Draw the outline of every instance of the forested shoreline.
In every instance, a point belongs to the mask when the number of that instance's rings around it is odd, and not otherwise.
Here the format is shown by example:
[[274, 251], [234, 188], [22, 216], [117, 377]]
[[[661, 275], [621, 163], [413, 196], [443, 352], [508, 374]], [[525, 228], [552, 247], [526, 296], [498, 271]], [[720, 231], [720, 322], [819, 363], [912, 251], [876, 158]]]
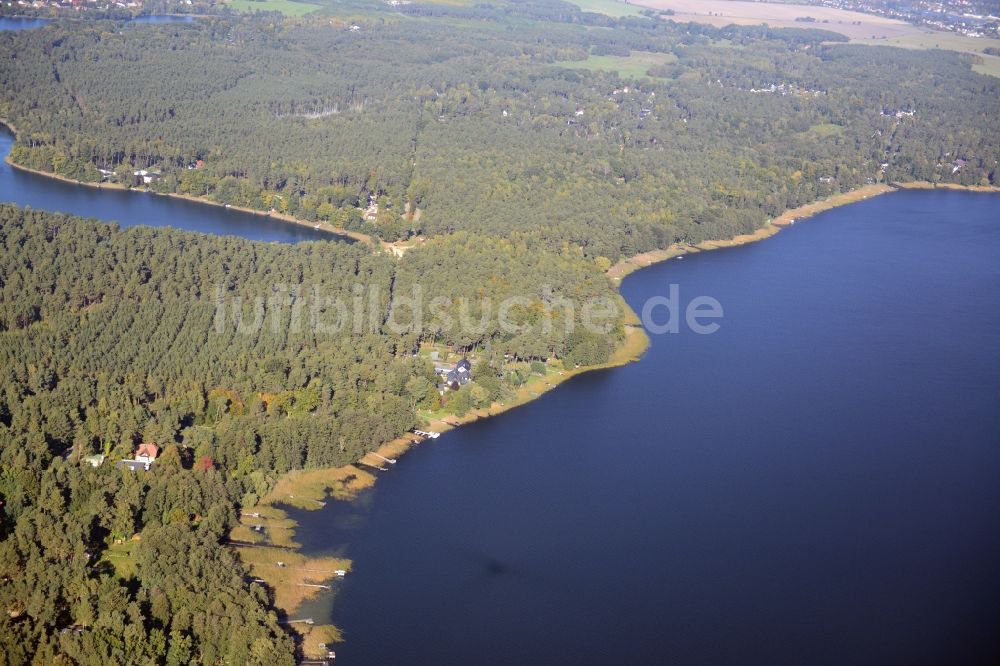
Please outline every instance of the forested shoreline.
[[[997, 97], [998, 80], [972, 73], [966, 56], [830, 44], [830, 32], [687, 26], [649, 19], [623, 19], [595, 30], [577, 24], [524, 21], [511, 33], [489, 22], [463, 25], [442, 41], [434, 21], [399, 20], [350, 26], [267, 17], [149, 26], [110, 23], [73, 31], [57, 25], [2, 37], [4, 51], [19, 54], [0, 67], [5, 92], [0, 112], [21, 130], [11, 156], [16, 163], [83, 181], [106, 179], [339, 226], [392, 240], [464, 230], [483, 235], [527, 234], [537, 245], [557, 250], [566, 242], [582, 247], [587, 256], [612, 260], [679, 242], [696, 242], [750, 232], [787, 209], [877, 180], [993, 184], [997, 157], [990, 113]], [[632, 52], [663, 53], [666, 59], [638, 81], [600, 70], [581, 69], [589, 57], [627, 56]]]
[[[251, 506], [268, 492], [279, 475], [294, 469], [343, 466], [419, 424], [417, 409], [458, 412], [506, 398], [531, 372], [532, 360], [558, 356], [570, 364], [604, 361], [622, 333], [570, 335], [564, 325], [544, 326], [542, 299], [556, 296], [576, 301], [614, 295], [604, 276], [583, 257], [531, 251], [517, 239], [489, 247], [460, 235], [413, 250], [401, 261], [362, 247], [326, 241], [283, 246], [162, 229], [126, 229], [68, 216], [0, 206], [0, 366], [4, 372], [0, 412], [0, 598], [7, 613], [0, 614], [0, 640], [11, 664], [28, 662], [30, 655], [64, 655], [76, 663], [147, 661], [186, 663], [189, 659], [288, 663], [295, 651], [279, 629], [266, 592], [240, 577], [241, 567], [221, 544], [242, 506]], [[391, 290], [409, 294], [417, 287], [454, 300], [448, 315], [460, 319], [462, 303], [536, 294], [522, 314], [528, 328], [519, 338], [497, 327], [440, 329], [433, 320], [411, 331], [405, 315], [391, 314]], [[429, 340], [457, 348], [479, 348], [475, 383], [440, 396], [433, 365], [416, 351]], [[122, 576], [107, 556], [109, 546], [141, 536], [135, 559], [163, 569], [162, 578]], [[351, 305], [360, 293], [375, 310], [331, 333], [314, 324], [338, 298]], [[152, 473], [121, 472], [112, 461], [131, 458], [138, 443], [156, 442], [164, 449]], [[426, 269], [462, 255], [462, 281]], [[96, 468], [81, 463], [86, 456], [104, 453], [108, 462]], [[253, 325], [256, 301], [266, 305], [266, 318]], [[191, 563], [174, 570], [167, 564], [177, 556]], [[501, 285], [492, 278], [500, 269], [508, 278]], [[221, 624], [212, 619], [219, 612], [232, 619]], [[201, 566], [220, 573], [200, 574]]]
[[[226, 204], [200, 196], [193, 196], [170, 192], [156, 192], [145, 189], [138, 189], [114, 182], [103, 181], [99, 182], [82, 181], [50, 171], [28, 167], [13, 161], [8, 154], [3, 160], [14, 169], [71, 184], [98, 189], [109, 189], [119, 191], [129, 191], [138, 194], [153, 194], [209, 206], [221, 207], [281, 221], [285, 223], [319, 229], [329, 234], [331, 238], [348, 242], [358, 241], [374, 246], [379, 240], [370, 235], [359, 231], [353, 231], [326, 223], [317, 224], [316, 221], [308, 221], [285, 214], [280, 214], [273, 210], [267, 211]], [[5, 129], [16, 135], [15, 130], [8, 121], [0, 118], [0, 130]]]

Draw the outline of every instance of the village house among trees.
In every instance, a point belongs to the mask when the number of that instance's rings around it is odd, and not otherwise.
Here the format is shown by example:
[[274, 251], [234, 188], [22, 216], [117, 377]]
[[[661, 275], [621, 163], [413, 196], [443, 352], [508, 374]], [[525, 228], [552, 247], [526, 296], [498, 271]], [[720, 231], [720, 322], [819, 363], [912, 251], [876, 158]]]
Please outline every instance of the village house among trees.
[[153, 443], [141, 443], [137, 449], [133, 460], [122, 460], [117, 463], [116, 467], [129, 469], [133, 471], [149, 471], [152, 465], [155, 461], [159, 453], [159, 449], [157, 445]]
[[444, 378], [444, 386], [453, 390], [457, 390], [468, 383], [472, 378], [472, 371], [471, 364], [467, 358], [463, 358], [454, 365], [443, 363], [435, 363], [435, 371]]

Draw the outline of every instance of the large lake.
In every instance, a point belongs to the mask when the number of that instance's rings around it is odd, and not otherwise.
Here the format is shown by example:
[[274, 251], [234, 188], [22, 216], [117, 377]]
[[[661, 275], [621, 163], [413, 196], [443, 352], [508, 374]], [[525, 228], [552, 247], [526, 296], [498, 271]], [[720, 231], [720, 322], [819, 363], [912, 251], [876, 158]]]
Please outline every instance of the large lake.
[[704, 294], [720, 300], [726, 314], [716, 335], [660, 335], [639, 364], [580, 376], [523, 408], [456, 430], [407, 454], [355, 503], [332, 502], [319, 512], [296, 512], [299, 539], [312, 554], [340, 553], [354, 559], [355, 569], [338, 586], [338, 597], [318, 599], [300, 614], [340, 625], [348, 641], [337, 652], [344, 663], [452, 664], [475, 663], [895, 664], [996, 663], [1000, 648], [1000, 196], [960, 192], [922, 191], [892, 194], [821, 214], [762, 243], [688, 257], [634, 273], [621, 289], [634, 308], [678, 283], [682, 301]]

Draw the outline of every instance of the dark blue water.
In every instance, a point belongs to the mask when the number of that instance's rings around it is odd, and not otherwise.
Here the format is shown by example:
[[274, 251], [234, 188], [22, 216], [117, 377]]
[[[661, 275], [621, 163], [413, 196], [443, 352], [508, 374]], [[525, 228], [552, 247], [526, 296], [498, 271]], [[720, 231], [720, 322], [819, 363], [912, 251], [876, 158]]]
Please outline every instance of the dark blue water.
[[16, 17], [0, 17], [0, 31], [14, 31], [32, 29], [42, 27], [51, 21], [47, 19], [23, 18]]
[[[140, 225], [157, 226], [169, 226], [187, 230], [222, 235], [233, 235], [260, 241], [295, 242], [310, 240], [337, 240], [353, 242], [350, 238], [299, 225], [291, 224], [266, 216], [258, 215], [142, 192], [102, 189], [60, 181], [13, 168], [4, 161], [0, 161], [0, 200], [34, 208], [98, 218], [107, 221], [116, 221], [123, 227]], [[0, 125], [0, 155], [7, 156], [14, 139], [9, 132]]]
[[[51, 22], [51, 19], [28, 18], [12, 17], [0, 17], [0, 31], [12, 31], [32, 29], [41, 27]], [[142, 15], [130, 19], [129, 22], [141, 24], [186, 23], [194, 22], [195, 17], [186, 15]]]
[[[683, 301], [704, 294], [721, 301], [726, 315], [717, 334], [657, 336], [641, 363], [581, 376], [525, 407], [450, 433], [409, 453], [355, 503], [332, 502], [322, 512], [296, 512], [300, 539], [311, 553], [340, 553], [354, 559], [354, 570], [340, 585], [331, 619], [346, 632], [337, 663], [406, 663], [956, 664], [1000, 661], [1000, 196], [957, 192], [904, 192], [829, 211], [759, 244], [694, 256], [637, 272], [625, 281], [622, 292], [634, 308], [678, 283]], [[318, 620], [331, 615], [328, 596], [303, 611]]]
[[142, 15], [131, 19], [131, 23], [145, 23], [152, 24], [175, 23], [190, 23], [194, 21], [194, 17], [187, 15]]

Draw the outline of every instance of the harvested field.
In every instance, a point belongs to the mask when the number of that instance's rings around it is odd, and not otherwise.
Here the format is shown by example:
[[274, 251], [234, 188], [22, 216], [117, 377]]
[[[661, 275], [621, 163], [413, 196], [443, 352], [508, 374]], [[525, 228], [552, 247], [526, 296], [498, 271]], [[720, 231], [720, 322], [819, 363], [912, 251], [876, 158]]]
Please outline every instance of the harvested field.
[[[837, 32], [853, 39], [888, 39], [918, 32], [919, 28], [901, 21], [872, 15], [825, 7], [777, 3], [722, 0], [637, 0], [633, 4], [656, 9], [671, 9], [676, 13], [666, 18], [679, 22], [697, 22], [720, 26], [733, 24], [746, 25], [765, 23], [773, 27], [818, 28]], [[809, 17], [816, 20], [807, 22], [795, 19]]]

